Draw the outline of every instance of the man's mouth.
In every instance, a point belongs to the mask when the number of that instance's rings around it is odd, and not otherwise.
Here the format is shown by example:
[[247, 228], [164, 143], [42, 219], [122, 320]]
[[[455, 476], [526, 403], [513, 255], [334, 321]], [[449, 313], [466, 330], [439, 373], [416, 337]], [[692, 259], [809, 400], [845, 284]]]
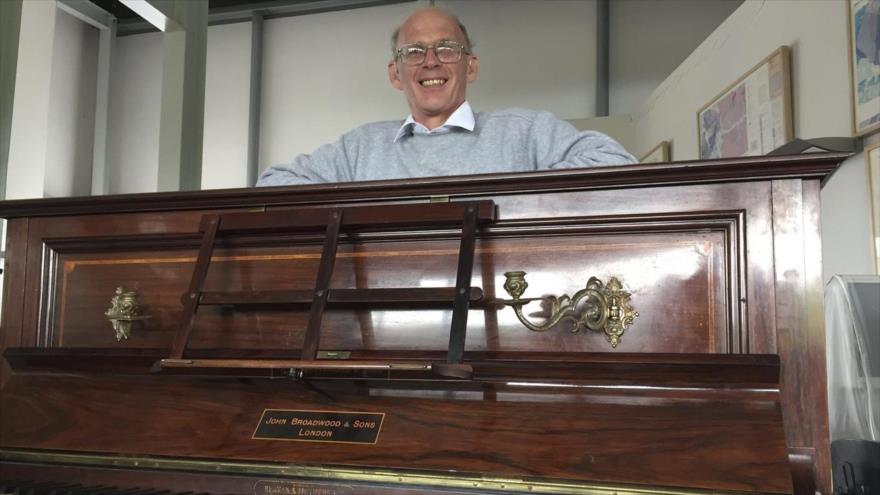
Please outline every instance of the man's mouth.
[[440, 86], [445, 84], [449, 80], [440, 78], [434, 79], [429, 79], [418, 82], [421, 86], [425, 87]]

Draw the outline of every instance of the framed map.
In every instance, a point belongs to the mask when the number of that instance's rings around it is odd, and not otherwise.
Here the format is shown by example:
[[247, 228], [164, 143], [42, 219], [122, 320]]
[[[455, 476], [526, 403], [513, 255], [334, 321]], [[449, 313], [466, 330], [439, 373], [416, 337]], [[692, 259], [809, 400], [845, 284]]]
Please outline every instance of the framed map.
[[701, 159], [762, 155], [771, 151], [793, 139], [790, 67], [790, 53], [788, 47], [782, 46], [775, 51], [699, 110], [697, 114], [699, 153]]
[[853, 134], [857, 136], [867, 135], [880, 129], [880, 0], [847, 0], [848, 12], [849, 61], [851, 88], [851, 103], [853, 118]]
[[661, 163], [670, 161], [670, 141], [662, 141], [654, 147], [638, 160], [641, 163]]

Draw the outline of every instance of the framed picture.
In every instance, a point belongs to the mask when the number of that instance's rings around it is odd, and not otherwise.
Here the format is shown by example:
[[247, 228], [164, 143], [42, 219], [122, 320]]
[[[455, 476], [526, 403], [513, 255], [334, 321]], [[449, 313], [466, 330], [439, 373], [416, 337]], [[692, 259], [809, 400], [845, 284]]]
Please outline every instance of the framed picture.
[[880, 0], [846, 0], [848, 13], [849, 61], [851, 88], [851, 103], [853, 119], [853, 134], [857, 136], [867, 135], [880, 129]]
[[793, 139], [790, 66], [790, 53], [788, 47], [781, 46], [699, 110], [697, 114], [699, 153], [701, 159], [762, 155], [771, 151]]
[[871, 250], [874, 269], [874, 273], [880, 275], [880, 143], [865, 150], [866, 174], [868, 186], [868, 194], [870, 205], [870, 211], [869, 215], [871, 223], [871, 229], [870, 231], [872, 248]]
[[641, 163], [661, 163], [670, 161], [670, 141], [662, 141], [654, 147], [638, 160]]

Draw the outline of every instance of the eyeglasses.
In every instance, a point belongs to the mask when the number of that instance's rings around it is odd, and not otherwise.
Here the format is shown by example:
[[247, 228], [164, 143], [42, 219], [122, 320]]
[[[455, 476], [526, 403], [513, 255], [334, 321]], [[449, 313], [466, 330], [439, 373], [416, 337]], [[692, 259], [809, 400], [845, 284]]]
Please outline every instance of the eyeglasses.
[[421, 43], [415, 43], [402, 46], [395, 51], [395, 58], [403, 62], [408, 65], [418, 65], [423, 63], [427, 56], [428, 49], [432, 49], [437, 60], [442, 63], [457, 63], [461, 58], [463, 52], [470, 55], [470, 51], [465, 48], [463, 44], [453, 41], [440, 41], [435, 44], [427, 46]]

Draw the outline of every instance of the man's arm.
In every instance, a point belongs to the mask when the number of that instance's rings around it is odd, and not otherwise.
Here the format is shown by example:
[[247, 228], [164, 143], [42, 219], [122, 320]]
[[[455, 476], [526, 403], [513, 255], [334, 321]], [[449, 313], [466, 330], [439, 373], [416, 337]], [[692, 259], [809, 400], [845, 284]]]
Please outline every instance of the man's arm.
[[263, 171], [257, 182], [256, 186], [273, 186], [344, 182], [352, 180], [351, 166], [345, 147], [345, 140], [346, 136], [342, 136], [337, 142], [323, 145], [312, 153], [300, 155], [294, 158], [292, 162], [273, 165]]
[[537, 165], [538, 169], [574, 168], [637, 163], [636, 159], [613, 139], [602, 133], [594, 131], [578, 131], [569, 123], [559, 119], [549, 112], [538, 112], [532, 125], [531, 135], [535, 148]]

